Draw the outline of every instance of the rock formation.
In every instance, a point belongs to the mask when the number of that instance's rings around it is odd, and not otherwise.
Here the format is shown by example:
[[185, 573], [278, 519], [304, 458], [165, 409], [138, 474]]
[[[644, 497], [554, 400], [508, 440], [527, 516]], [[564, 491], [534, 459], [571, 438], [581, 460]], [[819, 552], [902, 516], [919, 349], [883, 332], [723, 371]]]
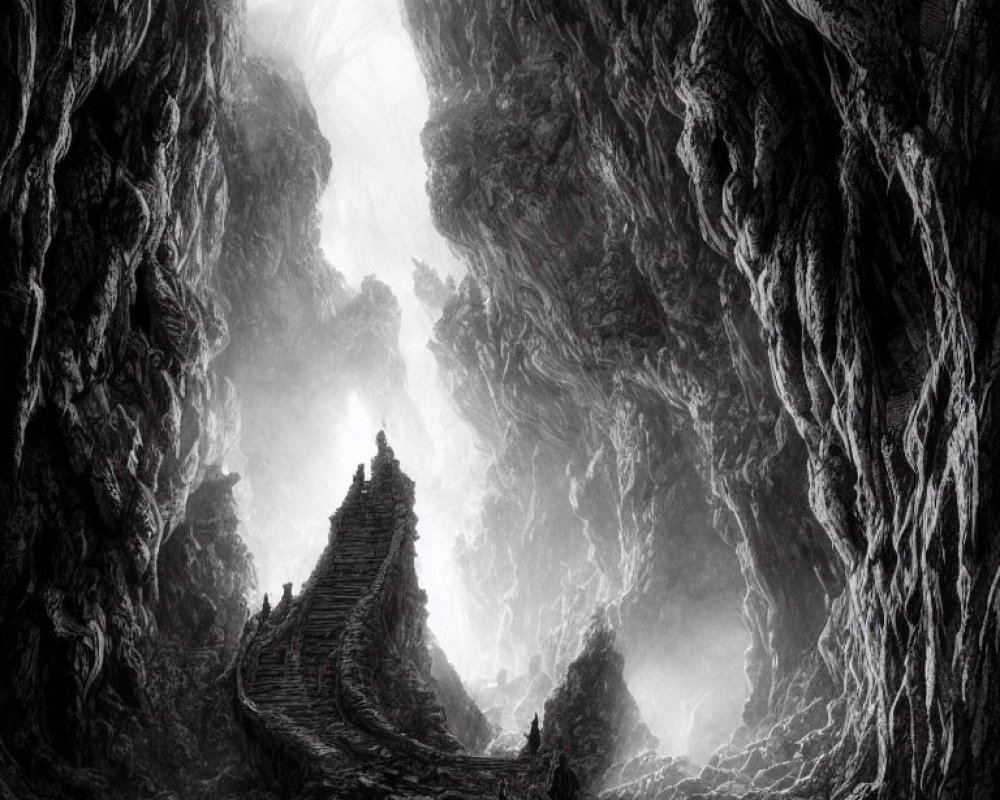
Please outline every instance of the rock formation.
[[[450, 730], [468, 733], [467, 720], [459, 717], [451, 726], [435, 697], [436, 687], [426, 635], [426, 597], [417, 584], [413, 544], [416, 537], [413, 484], [401, 471], [381, 432], [368, 481], [360, 465], [342, 507], [332, 517], [329, 543], [307, 584], [297, 596], [284, 599], [265, 620], [259, 615], [249, 628], [235, 667], [237, 712], [251, 739], [262, 769], [278, 778], [288, 791], [309, 793], [336, 792], [358, 797], [427, 796], [449, 791], [463, 797], [492, 797], [501, 776], [515, 785], [528, 779], [528, 764], [509, 759], [487, 759], [460, 754], [461, 746]], [[462, 691], [460, 682], [445, 695], [452, 705]]]
[[625, 683], [623, 676], [623, 658], [615, 647], [615, 636], [600, 612], [592, 621], [580, 654], [568, 667], [564, 681], [545, 703], [542, 745], [566, 756], [586, 789], [600, 782], [615, 762], [628, 760], [656, 749], [658, 742], [641, 720], [639, 710]]
[[[994, 798], [1000, 773], [997, 702], [997, 408], [1000, 115], [996, 86], [1000, 23], [996, 0], [922, 3], [686, 0], [402, 0], [433, 98], [424, 139], [434, 220], [470, 268], [456, 288], [416, 265], [420, 300], [439, 317], [432, 345], [443, 377], [490, 459], [489, 491], [459, 555], [474, 611], [491, 622], [481, 650], [523, 673], [537, 653], [541, 672], [568, 678], [545, 712], [542, 741], [572, 751], [591, 784], [611, 798]], [[375, 413], [417, 419], [403, 386], [397, 299], [374, 277], [350, 288], [321, 255], [316, 205], [330, 174], [330, 153], [288, 54], [247, 50], [242, 0], [11, 0], [0, 5], [0, 649], [0, 795], [15, 797], [270, 799], [272, 790], [308, 796], [493, 796], [502, 775], [514, 794], [540, 791], [544, 764], [463, 754], [441, 706], [467, 712], [453, 730], [481, 742], [482, 722], [439, 663], [438, 702], [413, 564], [412, 490], [383, 441], [370, 480], [359, 474], [311, 583], [247, 626], [246, 601], [256, 582], [246, 542], [300, 529], [312, 512], [296, 503], [297, 436], [280, 422], [297, 414], [317, 436], [332, 436], [324, 403], [363, 394]], [[698, 699], [748, 687], [741, 725], [708, 702], [673, 703], [705, 750], [725, 741], [705, 762], [630, 751], [621, 730], [641, 730], [624, 684], [650, 667], [675, 676], [673, 691]], [[601, 627], [577, 650], [595, 605], [605, 605], [623, 661]], [[248, 485], [276, 502], [243, 518], [234, 495]]]
[[[244, 540], [259, 522], [240, 518], [233, 494], [239, 478], [226, 467], [242, 452], [241, 470], [264, 490], [271, 471], [255, 449], [267, 421], [247, 398], [259, 398], [276, 362], [265, 345], [297, 354], [293, 337], [309, 331], [311, 352], [337, 353], [322, 365], [326, 382], [340, 375], [393, 403], [406, 403], [397, 348], [398, 307], [390, 292], [374, 279], [353, 290], [321, 259], [315, 205], [329, 174], [329, 155], [307, 98], [288, 67], [245, 54], [243, 2], [27, 2], [0, 7], [0, 251], [0, 641], [0, 792], [17, 796], [141, 797], [158, 795], [267, 798], [241, 751], [226, 689], [218, 683], [239, 640], [256, 577]], [[256, 348], [256, 372], [246, 366]]]
[[[22, 766], [14, 791], [103, 796], [154, 780], [141, 754], [160, 721], [154, 702], [185, 695], [180, 673], [202, 680], [197, 694], [209, 696], [211, 663], [224, 667], [224, 650], [203, 656], [190, 649], [241, 627], [243, 595], [254, 579], [228, 521], [207, 537], [197, 530], [210, 493], [227, 494], [227, 481], [214, 471], [239, 431], [232, 384], [210, 367], [228, 339], [222, 299], [211, 285], [226, 213], [226, 180], [219, 154], [219, 127], [239, 72], [241, 49], [240, 6], [236, 3], [25, 3], [5, 4], [0, 13], [0, 37], [5, 43], [0, 95], [0, 251], [0, 402], [3, 424], [0, 436], [0, 641], [0, 699], [4, 755]], [[178, 602], [189, 614], [164, 627], [161, 649], [155, 647], [161, 608]], [[196, 720], [178, 707], [176, 732]], [[192, 501], [198, 507], [184, 532], [177, 529]], [[192, 780], [198, 771], [199, 747], [189, 747]], [[183, 567], [202, 542], [196, 570]], [[200, 585], [205, 576], [219, 578], [217, 586]]]
[[[464, 253], [476, 283], [439, 323], [438, 340], [456, 397], [485, 439], [524, 442], [561, 435], [581, 443], [556, 459], [577, 475], [592, 475], [573, 494], [603, 576], [620, 584], [606, 594], [628, 599], [692, 548], [678, 541], [677, 495], [702, 508], [699, 536], [721, 535], [739, 560], [747, 588], [742, 612], [749, 631], [747, 724], [776, 726], [768, 757], [788, 764], [755, 771], [754, 785], [806, 796], [899, 797], [987, 797], [993, 792], [999, 765], [989, 743], [994, 729], [995, 573], [993, 462], [996, 340], [990, 299], [997, 293], [997, 106], [990, 64], [997, 63], [997, 8], [989, 0], [957, 5], [671, 2], [653, 4], [576, 0], [553, 3], [406, 0], [408, 19], [435, 101], [424, 144], [431, 164], [429, 187], [438, 225]], [[671, 588], [651, 595], [660, 603], [701, 583], [699, 570], [684, 568]], [[587, 512], [603, 495], [618, 509], [607, 525]], [[652, 542], [634, 534], [642, 519], [654, 521]], [[530, 573], [519, 573], [519, 592], [537, 591]], [[475, 313], [477, 293], [489, 302]]]
[[492, 738], [492, 731], [485, 716], [468, 694], [459, 674], [448, 660], [446, 654], [432, 637], [429, 646], [434, 696], [445, 713], [448, 729], [469, 753], [482, 753]]

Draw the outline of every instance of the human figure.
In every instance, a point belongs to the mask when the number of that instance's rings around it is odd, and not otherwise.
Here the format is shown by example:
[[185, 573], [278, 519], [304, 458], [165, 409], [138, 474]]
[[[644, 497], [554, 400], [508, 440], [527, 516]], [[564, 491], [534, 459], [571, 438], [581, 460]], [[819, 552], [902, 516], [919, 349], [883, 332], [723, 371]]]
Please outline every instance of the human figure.
[[565, 753], [560, 753], [557, 766], [553, 772], [547, 795], [554, 800], [576, 800], [580, 786], [579, 778], [569, 766]]
[[271, 607], [269, 601], [268, 595], [269, 594], [265, 593], [263, 601], [262, 609], [260, 615], [260, 627], [267, 621], [271, 611]]
[[533, 755], [537, 754], [541, 742], [540, 738], [539, 725], [537, 713], [535, 713], [530, 726], [529, 732], [526, 736], [527, 740], [527, 749], [529, 754]]
[[500, 778], [497, 788], [496, 800], [508, 800], [507, 787], [507, 783], [505, 778]]

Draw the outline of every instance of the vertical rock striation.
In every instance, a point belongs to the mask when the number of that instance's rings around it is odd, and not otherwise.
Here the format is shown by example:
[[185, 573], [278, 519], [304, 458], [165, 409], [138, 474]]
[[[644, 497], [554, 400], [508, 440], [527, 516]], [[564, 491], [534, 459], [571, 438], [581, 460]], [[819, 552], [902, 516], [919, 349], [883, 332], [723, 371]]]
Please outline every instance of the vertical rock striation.
[[[163, 588], [159, 555], [183, 517], [190, 494], [234, 442], [238, 428], [232, 385], [209, 367], [229, 337], [220, 298], [210, 285], [228, 203], [217, 128], [238, 73], [241, 52], [240, 3], [76, 3], [18, 2], [0, 9], [0, 37], [5, 42], [0, 97], [0, 252], [0, 415], [0, 639], [9, 644], [0, 655], [0, 710], [6, 747], [52, 790], [104, 791], [101, 781], [65, 765], [93, 763], [102, 745], [101, 725], [123, 705], [140, 712], [150, 692], [149, 649]], [[236, 562], [226, 580], [245, 588], [252, 577]]]
[[[312, 400], [319, 385], [351, 381], [405, 405], [398, 351], [398, 305], [386, 287], [372, 279], [353, 291], [321, 256], [316, 205], [329, 176], [330, 158], [308, 98], [287, 66], [244, 54], [242, 1], [25, 2], [0, 8], [0, 450], [0, 640], [11, 645], [0, 652], [0, 767], [18, 792], [134, 797], [155, 791], [222, 796], [249, 792], [224, 693], [215, 685], [239, 638], [255, 579], [232, 493], [239, 476], [225, 473], [235, 457], [264, 492], [272, 475], [260, 450], [270, 421], [260, 409], [277, 379]], [[322, 381], [305, 381], [295, 353], [334, 353], [321, 366]]]
[[[492, 372], [485, 354], [525, 347], [538, 378], [557, 382], [594, 429], [610, 435], [626, 416], [595, 413], [617, 397], [634, 403], [674, 439], [637, 424], [639, 437], [614, 450], [619, 477], [637, 440], [671, 451], [718, 513], [712, 521], [740, 559], [747, 586], [744, 612], [750, 636], [748, 722], [788, 715], [794, 694], [840, 698], [826, 729], [828, 752], [798, 777], [797, 792], [862, 797], [990, 797], [1000, 765], [988, 744], [995, 735], [996, 574], [994, 462], [996, 342], [998, 114], [993, 76], [998, 38], [995, 2], [836, 5], [795, 1], [758, 4], [679, 0], [657, 4], [580, 0], [555, 3], [406, 1], [407, 17], [436, 101], [424, 144], [432, 166], [429, 187], [438, 225], [463, 252], [489, 306], [472, 348], [447, 335], [469, 312], [452, 306], [438, 327], [445, 349], [467, 357], [453, 382], [461, 393], [482, 385], [469, 415], [487, 438], [516, 416], [509, 407], [483, 422], [484, 397], [509, 396], [520, 377], [503, 366]], [[553, 430], [576, 432], [559, 403], [545, 417]], [[640, 563], [655, 557], [656, 549], [641, 542], [632, 549]]]

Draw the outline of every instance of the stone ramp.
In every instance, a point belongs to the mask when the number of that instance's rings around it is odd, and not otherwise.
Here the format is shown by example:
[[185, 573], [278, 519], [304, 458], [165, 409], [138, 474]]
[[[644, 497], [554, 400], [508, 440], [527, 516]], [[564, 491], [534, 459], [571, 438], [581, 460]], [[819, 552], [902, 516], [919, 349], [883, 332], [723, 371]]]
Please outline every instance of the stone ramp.
[[[529, 764], [518, 760], [475, 756], [453, 751], [459, 746], [444, 728], [444, 717], [422, 675], [420, 664], [427, 661], [423, 640], [424, 598], [416, 584], [412, 543], [416, 536], [412, 483], [402, 472], [380, 434], [378, 455], [373, 461], [370, 481], [360, 467], [342, 507], [331, 519], [330, 540], [313, 573], [298, 596], [283, 598], [266, 620], [254, 619], [243, 638], [236, 666], [236, 707], [261, 767], [297, 795], [312, 796], [493, 798], [501, 776], [514, 786], [527, 779]], [[424, 730], [405, 730], [397, 724], [409, 706], [428, 706], [428, 719], [441, 722]]]

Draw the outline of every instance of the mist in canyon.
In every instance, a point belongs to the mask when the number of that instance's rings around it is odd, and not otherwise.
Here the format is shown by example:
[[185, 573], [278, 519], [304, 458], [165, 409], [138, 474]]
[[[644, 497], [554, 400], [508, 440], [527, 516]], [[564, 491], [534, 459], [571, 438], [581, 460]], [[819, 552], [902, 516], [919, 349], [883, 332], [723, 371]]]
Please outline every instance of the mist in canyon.
[[[382, 392], [336, 386], [317, 395], [314, 414], [286, 413], [285, 386], [259, 397], [243, 390], [244, 406], [264, 406], [268, 425], [244, 417], [244, 424], [266, 431], [259, 453], [234, 466], [247, 477], [247, 521], [256, 534], [251, 540], [262, 585], [276, 598], [286, 580], [299, 586], [309, 575], [326, 542], [326, 517], [339, 489], [356, 464], [365, 461], [376, 430], [385, 429], [417, 487], [416, 510], [420, 518], [417, 571], [428, 594], [429, 628], [481, 704], [496, 703], [491, 718], [507, 735], [499, 740], [519, 744], [533, 713], [541, 712], [545, 694], [512, 683], [504, 693], [494, 685], [501, 669], [512, 679], [528, 674], [531, 658], [541, 656], [545, 676], [557, 680], [574, 654], [594, 608], [619, 601], [621, 590], [605, 584], [582, 548], [584, 521], [574, 513], [564, 474], [571, 459], [563, 452], [534, 474], [531, 487], [513, 488], [492, 464], [518, 432], [509, 430], [496, 440], [476, 436], [476, 420], [495, 413], [497, 429], [507, 423], [492, 396], [480, 397], [476, 409], [461, 408], [450, 395], [434, 357], [450, 345], [435, 339], [434, 327], [468, 271], [432, 221], [421, 133], [431, 112], [428, 88], [397, 2], [250, 2], [247, 21], [248, 47], [300, 75], [331, 153], [331, 178], [318, 203], [320, 248], [349, 287], [371, 276], [388, 286], [398, 306], [398, 356], [392, 402]], [[629, 683], [663, 751], [707, 757], [737, 725], [746, 690], [742, 660], [747, 643], [735, 597], [727, 608], [691, 614], [694, 601], [664, 600], [662, 631], [622, 637]], [[271, 461], [286, 442], [294, 454], [282, 467], [280, 481], [296, 488], [292, 505], [283, 493], [253, 492], [256, 464]], [[522, 453], [521, 470], [545, 452], [529, 428], [524, 434], [534, 454]], [[362, 367], [361, 385], [382, 380], [377, 358]], [[476, 572], [495, 571], [495, 585], [485, 587]], [[497, 564], [493, 547], [510, 548], [507, 563]], [[581, 596], [572, 585], [583, 573], [590, 586]], [[543, 573], [521, 564], [539, 557]], [[537, 415], [544, 418], [547, 398], [540, 396]], [[609, 496], [603, 514], [617, 513]], [[316, 365], [303, 360], [302, 370], [311, 373]], [[530, 541], [537, 538], [543, 545], [532, 552]], [[500, 500], [513, 505], [498, 511]]]
[[1000, 155], [996, 79], [1000, 18], [992, 0], [945, 4], [579, 0], [66, 0], [21, 0], [0, 7], [0, 701], [0, 797], [181, 799], [599, 797], [603, 800], [994, 798], [1000, 773], [997, 710], [996, 394]]

